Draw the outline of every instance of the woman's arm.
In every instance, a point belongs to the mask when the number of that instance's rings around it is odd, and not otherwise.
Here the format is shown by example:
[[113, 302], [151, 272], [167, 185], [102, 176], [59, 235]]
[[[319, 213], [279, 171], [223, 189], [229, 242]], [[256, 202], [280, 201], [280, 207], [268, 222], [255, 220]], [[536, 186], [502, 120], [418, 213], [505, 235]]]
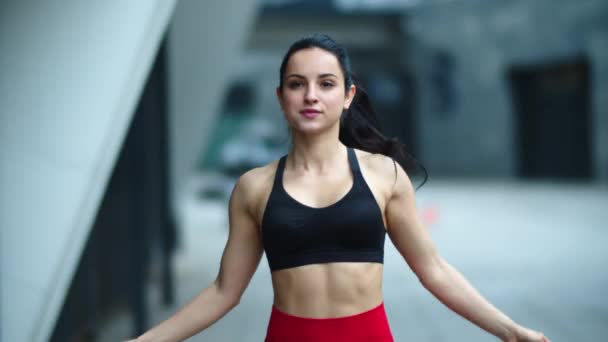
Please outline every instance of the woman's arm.
[[414, 190], [408, 177], [401, 167], [397, 167], [397, 174], [392, 193], [386, 207], [386, 215], [388, 227], [388, 233], [393, 243], [422, 283], [435, 297], [452, 310], [473, 323], [504, 341], [512, 342], [517, 341], [548, 341], [542, 334], [519, 326], [480, 295], [478, 291], [453, 267], [444, 260], [438, 253], [428, 232], [419, 220], [416, 208]]
[[251, 189], [253, 178], [250, 171], [241, 177], [233, 190], [229, 204], [229, 234], [227, 243], [222, 256], [219, 272], [215, 281], [190, 302], [170, 318], [138, 337], [135, 341], [149, 342], [181, 341], [186, 339], [208, 327], [218, 320], [238, 304], [243, 293], [257, 268], [263, 252], [259, 231], [248, 204], [252, 195]]

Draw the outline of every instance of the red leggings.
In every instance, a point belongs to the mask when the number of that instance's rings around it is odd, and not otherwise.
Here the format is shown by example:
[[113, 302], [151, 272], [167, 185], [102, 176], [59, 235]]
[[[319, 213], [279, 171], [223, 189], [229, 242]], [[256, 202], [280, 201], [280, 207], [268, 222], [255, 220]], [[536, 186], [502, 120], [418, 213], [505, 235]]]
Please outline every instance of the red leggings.
[[389, 326], [383, 303], [373, 309], [350, 316], [334, 318], [307, 318], [294, 316], [280, 311], [273, 306], [267, 331], [265, 342], [359, 342], [367, 341], [382, 342], [394, 342]]

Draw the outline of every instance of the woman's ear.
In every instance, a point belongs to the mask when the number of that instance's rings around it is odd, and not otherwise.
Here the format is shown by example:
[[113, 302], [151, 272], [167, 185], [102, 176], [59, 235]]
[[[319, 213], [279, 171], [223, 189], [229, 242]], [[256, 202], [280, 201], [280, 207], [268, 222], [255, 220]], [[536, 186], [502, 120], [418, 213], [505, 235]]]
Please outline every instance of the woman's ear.
[[278, 87], [276, 89], [276, 95], [280, 105], [281, 105], [282, 108], [282, 96], [281, 89], [282, 88]]
[[276, 88], [276, 94], [278, 102], [282, 111], [284, 111], [283, 100], [281, 88], [280, 86]]
[[355, 96], [356, 92], [356, 87], [353, 83], [353, 85], [351, 85], [345, 95], [345, 97], [344, 110], [348, 110]]

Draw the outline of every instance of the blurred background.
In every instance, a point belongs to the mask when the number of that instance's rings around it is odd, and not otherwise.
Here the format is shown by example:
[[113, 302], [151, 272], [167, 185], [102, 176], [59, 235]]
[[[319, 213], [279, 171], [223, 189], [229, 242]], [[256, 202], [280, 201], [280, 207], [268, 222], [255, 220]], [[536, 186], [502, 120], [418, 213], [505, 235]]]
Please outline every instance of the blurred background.
[[[419, 212], [444, 257], [461, 271], [489, 300], [520, 324], [544, 331], [554, 341], [599, 341], [608, 336], [608, 229], [608, 2], [601, 0], [341, 0], [107, 1], [94, 3], [70, 0], [44, 2], [7, 0], [0, 3], [0, 338], [4, 341], [120, 341], [136, 335], [169, 316], [214, 280], [227, 236], [226, 203], [236, 178], [245, 171], [280, 157], [289, 147], [287, 128], [275, 97], [280, 61], [291, 42], [314, 31], [328, 34], [349, 49], [354, 69], [367, 87], [387, 135], [400, 138], [429, 170], [430, 181], [417, 192]], [[389, 321], [397, 341], [493, 341], [492, 337], [453, 313], [425, 291], [388, 240], [386, 247], [384, 294]], [[264, 258], [239, 306], [191, 341], [262, 341], [272, 304], [271, 276]]]

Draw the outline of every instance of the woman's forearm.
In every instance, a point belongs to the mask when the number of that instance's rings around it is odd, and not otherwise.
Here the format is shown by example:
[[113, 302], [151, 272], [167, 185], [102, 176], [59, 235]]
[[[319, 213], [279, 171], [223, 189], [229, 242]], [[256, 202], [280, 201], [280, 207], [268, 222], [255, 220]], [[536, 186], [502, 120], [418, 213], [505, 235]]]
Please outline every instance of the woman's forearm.
[[171, 317], [137, 338], [137, 341], [146, 342], [171, 342], [182, 341], [192, 336], [208, 327], [225, 315], [228, 312], [238, 303], [238, 299], [234, 296], [227, 295], [221, 291], [215, 282], [204, 290], [196, 297]]
[[422, 284], [439, 300], [448, 307], [463, 317], [467, 319], [483, 329], [505, 341], [509, 340], [515, 333], [517, 326], [511, 319], [486, 300], [457, 270], [444, 260], [440, 259], [433, 271], [420, 277]]

